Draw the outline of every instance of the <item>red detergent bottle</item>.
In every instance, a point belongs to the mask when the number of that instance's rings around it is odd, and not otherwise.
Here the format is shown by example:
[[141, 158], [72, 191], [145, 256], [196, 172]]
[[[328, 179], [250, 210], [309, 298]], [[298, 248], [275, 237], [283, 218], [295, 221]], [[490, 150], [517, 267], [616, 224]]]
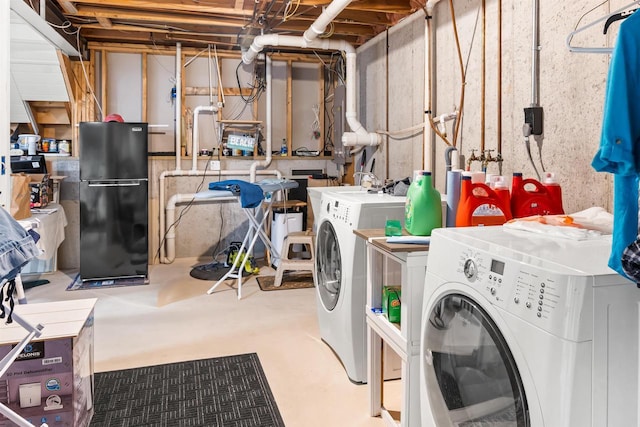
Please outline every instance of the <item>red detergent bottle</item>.
[[502, 203], [503, 212], [507, 220], [512, 219], [511, 206], [511, 198], [510, 191], [508, 185], [504, 176], [495, 176], [492, 180], [492, 188], [496, 194], [500, 199]]
[[500, 196], [488, 186], [482, 183], [472, 183], [470, 176], [463, 176], [461, 179], [460, 199], [456, 216], [456, 227], [475, 226], [481, 226], [500, 225], [505, 223], [508, 219], [505, 213], [506, 209]]
[[529, 178], [523, 180], [522, 173], [514, 172], [512, 180], [511, 203], [511, 209], [513, 218], [519, 218], [537, 215], [548, 215], [565, 214], [561, 202], [559, 204], [556, 200], [558, 196], [548, 190], [548, 188], [536, 180]]
[[542, 183], [545, 187], [549, 193], [554, 203], [556, 208], [559, 208], [561, 214], [564, 214], [562, 199], [562, 190], [560, 185], [555, 178], [555, 174], [552, 172], [544, 172], [543, 179]]

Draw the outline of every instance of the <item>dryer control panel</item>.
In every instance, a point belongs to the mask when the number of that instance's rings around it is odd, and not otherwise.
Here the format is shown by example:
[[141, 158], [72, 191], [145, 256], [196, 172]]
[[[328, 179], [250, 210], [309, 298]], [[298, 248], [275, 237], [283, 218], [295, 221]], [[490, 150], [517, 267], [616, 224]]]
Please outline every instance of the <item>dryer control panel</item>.
[[331, 218], [332, 222], [337, 222], [342, 223], [352, 228], [356, 227], [357, 213], [357, 207], [339, 200], [333, 199], [328, 199], [323, 207], [326, 211], [327, 215]]
[[[560, 274], [532, 265], [479, 249], [467, 247], [457, 247], [456, 250], [430, 250], [429, 267], [437, 266], [435, 274], [441, 275], [445, 272], [451, 286], [451, 281], [459, 282], [462, 293], [467, 288], [471, 288], [482, 295], [489, 303], [506, 311], [555, 335], [569, 339], [580, 340], [589, 339], [589, 332], [580, 326], [585, 324], [584, 316], [591, 316], [591, 312], [584, 307], [591, 307], [592, 290], [588, 277]], [[487, 303], [479, 301], [483, 305]]]

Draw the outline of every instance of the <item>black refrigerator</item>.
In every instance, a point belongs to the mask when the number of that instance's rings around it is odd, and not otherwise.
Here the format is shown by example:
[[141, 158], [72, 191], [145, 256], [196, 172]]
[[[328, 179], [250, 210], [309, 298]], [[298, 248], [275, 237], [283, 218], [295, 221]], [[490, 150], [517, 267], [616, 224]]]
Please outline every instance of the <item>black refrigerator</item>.
[[148, 277], [148, 123], [94, 122], [83, 122], [79, 124], [80, 212], [80, 276], [83, 282], [114, 279], [138, 279], [146, 281]]

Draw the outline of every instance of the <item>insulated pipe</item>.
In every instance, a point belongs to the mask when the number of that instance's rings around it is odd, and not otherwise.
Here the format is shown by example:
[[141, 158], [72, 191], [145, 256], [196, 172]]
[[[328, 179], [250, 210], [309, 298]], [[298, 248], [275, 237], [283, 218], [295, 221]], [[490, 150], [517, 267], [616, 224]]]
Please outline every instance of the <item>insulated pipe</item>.
[[339, 50], [345, 53], [346, 57], [346, 109], [345, 116], [352, 132], [345, 132], [342, 137], [342, 141], [345, 146], [375, 146], [381, 144], [382, 140], [381, 135], [367, 132], [357, 119], [355, 108], [356, 104], [355, 99], [356, 90], [355, 85], [356, 59], [356, 52], [352, 45], [343, 40], [330, 40], [326, 39], [307, 42], [301, 37], [291, 36], [276, 34], [269, 34], [256, 37], [248, 50], [243, 53], [242, 59], [245, 64], [250, 64], [263, 49], [266, 46], [281, 46], [318, 49], [327, 50]]
[[194, 109], [193, 116], [193, 125], [192, 158], [192, 171], [197, 171], [197, 158], [199, 150], [199, 114], [202, 112], [207, 112], [216, 113], [219, 109], [215, 106], [199, 106]]
[[304, 33], [303, 37], [306, 42], [309, 43], [316, 39], [317, 37], [325, 32], [327, 26], [350, 4], [352, 0], [335, 0], [330, 3]]
[[[164, 171], [160, 174], [159, 181], [159, 221], [160, 243], [160, 252], [159, 259], [160, 263], [170, 263], [174, 261], [165, 256], [165, 244], [162, 243], [165, 238], [165, 227], [168, 229], [173, 223], [173, 219], [171, 222], [165, 221], [165, 208], [164, 204], [165, 196], [165, 177], [193, 176], [242, 176], [246, 175], [250, 172], [246, 170], [229, 170], [213, 171], [209, 170], [205, 171], [184, 171], [176, 170], [174, 171]], [[279, 179], [283, 178], [281, 172], [277, 170], [263, 170], [256, 172], [260, 175], [274, 175]], [[172, 241], [172, 248], [167, 245], [166, 252], [174, 251], [176, 241]]]
[[532, 99], [531, 106], [539, 106], [539, 0], [534, 0], [533, 4], [532, 21], [533, 19], [532, 52], [532, 76], [531, 74], [532, 91], [531, 95]]
[[182, 93], [182, 63], [181, 59], [182, 55], [181, 44], [179, 41], [176, 45], [176, 90], [175, 113], [175, 151], [176, 165], [175, 170], [178, 171], [181, 169], [181, 124], [182, 113], [181, 109], [182, 107], [181, 103]]
[[266, 156], [264, 161], [254, 161], [250, 167], [250, 182], [255, 182], [257, 167], [267, 168], [270, 164], [272, 160], [272, 84], [272, 59], [267, 54], [266, 61], [266, 90], [265, 88], [266, 102]]

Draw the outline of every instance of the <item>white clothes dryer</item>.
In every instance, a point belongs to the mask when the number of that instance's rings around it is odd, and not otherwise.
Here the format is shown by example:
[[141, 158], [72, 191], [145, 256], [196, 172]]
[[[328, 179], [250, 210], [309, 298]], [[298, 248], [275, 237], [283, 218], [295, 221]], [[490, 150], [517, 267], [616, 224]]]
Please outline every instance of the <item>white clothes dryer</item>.
[[579, 241], [555, 238], [495, 226], [439, 229], [432, 233], [425, 285], [420, 350], [422, 427], [504, 426], [561, 427], [597, 427], [638, 426], [640, 421], [638, 412], [640, 361], [639, 345], [640, 289], [607, 267], [611, 244], [610, 237]]
[[350, 380], [356, 383], [365, 383], [367, 379], [366, 334], [365, 314], [366, 284], [366, 249], [364, 241], [352, 232], [357, 229], [384, 228], [387, 219], [404, 220], [405, 197], [392, 196], [387, 194], [373, 194], [362, 192], [340, 192], [340, 187], [335, 187], [338, 192], [326, 191], [322, 193], [319, 212], [314, 209], [314, 214], [317, 218], [316, 245], [316, 273], [317, 304], [319, 327], [322, 340], [331, 347], [343, 365]]

